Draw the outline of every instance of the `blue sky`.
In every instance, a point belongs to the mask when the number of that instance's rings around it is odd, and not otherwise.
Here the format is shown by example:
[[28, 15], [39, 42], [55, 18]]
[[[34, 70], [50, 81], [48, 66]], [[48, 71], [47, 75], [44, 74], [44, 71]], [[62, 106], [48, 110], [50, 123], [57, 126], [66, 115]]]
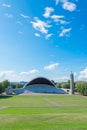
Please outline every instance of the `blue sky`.
[[23, 81], [21, 80], [27, 81], [31, 80], [31, 79], [39, 76], [46, 77], [55, 81], [59, 82], [68, 80], [71, 70], [75, 75], [75, 80], [87, 80], [87, 16], [86, 18], [87, 12], [87, 2], [86, 0], [80, 1], [82, 0], [33, 0], [35, 1], [29, 0], [0, 0], [0, 81], [7, 79], [10, 81]]

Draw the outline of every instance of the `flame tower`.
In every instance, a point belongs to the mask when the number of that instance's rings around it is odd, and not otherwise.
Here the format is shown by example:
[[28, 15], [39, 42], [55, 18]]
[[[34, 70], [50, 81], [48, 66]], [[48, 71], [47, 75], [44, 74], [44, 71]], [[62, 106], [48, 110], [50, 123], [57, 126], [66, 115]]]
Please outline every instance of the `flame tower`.
[[71, 71], [70, 78], [70, 94], [74, 94], [74, 76], [72, 72]]

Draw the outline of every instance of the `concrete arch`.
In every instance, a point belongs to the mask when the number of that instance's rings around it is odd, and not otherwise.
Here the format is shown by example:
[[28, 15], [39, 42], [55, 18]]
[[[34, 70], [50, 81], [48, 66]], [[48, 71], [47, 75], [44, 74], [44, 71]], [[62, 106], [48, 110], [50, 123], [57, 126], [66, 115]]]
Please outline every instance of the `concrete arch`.
[[38, 84], [49, 85], [55, 87], [56, 87], [54, 83], [53, 83], [48, 79], [43, 77], [40, 77], [36, 78], [32, 80], [23, 87], [28, 87], [26, 86], [30, 87], [28, 86]]

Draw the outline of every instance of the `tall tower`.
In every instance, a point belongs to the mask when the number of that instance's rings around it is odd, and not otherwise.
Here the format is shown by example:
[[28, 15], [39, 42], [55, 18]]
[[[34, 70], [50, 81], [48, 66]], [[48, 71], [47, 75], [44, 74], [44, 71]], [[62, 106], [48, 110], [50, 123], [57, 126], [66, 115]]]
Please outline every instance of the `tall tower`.
[[74, 76], [72, 72], [71, 71], [70, 78], [70, 94], [74, 94]]

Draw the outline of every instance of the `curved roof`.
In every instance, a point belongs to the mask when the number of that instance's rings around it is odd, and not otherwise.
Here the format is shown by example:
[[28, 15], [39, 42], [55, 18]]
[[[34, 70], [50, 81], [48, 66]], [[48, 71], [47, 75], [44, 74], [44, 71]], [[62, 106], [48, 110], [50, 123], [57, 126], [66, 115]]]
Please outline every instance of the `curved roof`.
[[26, 87], [30, 85], [38, 84], [42, 84], [54, 86], [55, 88], [55, 85], [49, 80], [43, 77], [40, 77], [36, 78], [32, 80], [24, 86], [26, 86]]

